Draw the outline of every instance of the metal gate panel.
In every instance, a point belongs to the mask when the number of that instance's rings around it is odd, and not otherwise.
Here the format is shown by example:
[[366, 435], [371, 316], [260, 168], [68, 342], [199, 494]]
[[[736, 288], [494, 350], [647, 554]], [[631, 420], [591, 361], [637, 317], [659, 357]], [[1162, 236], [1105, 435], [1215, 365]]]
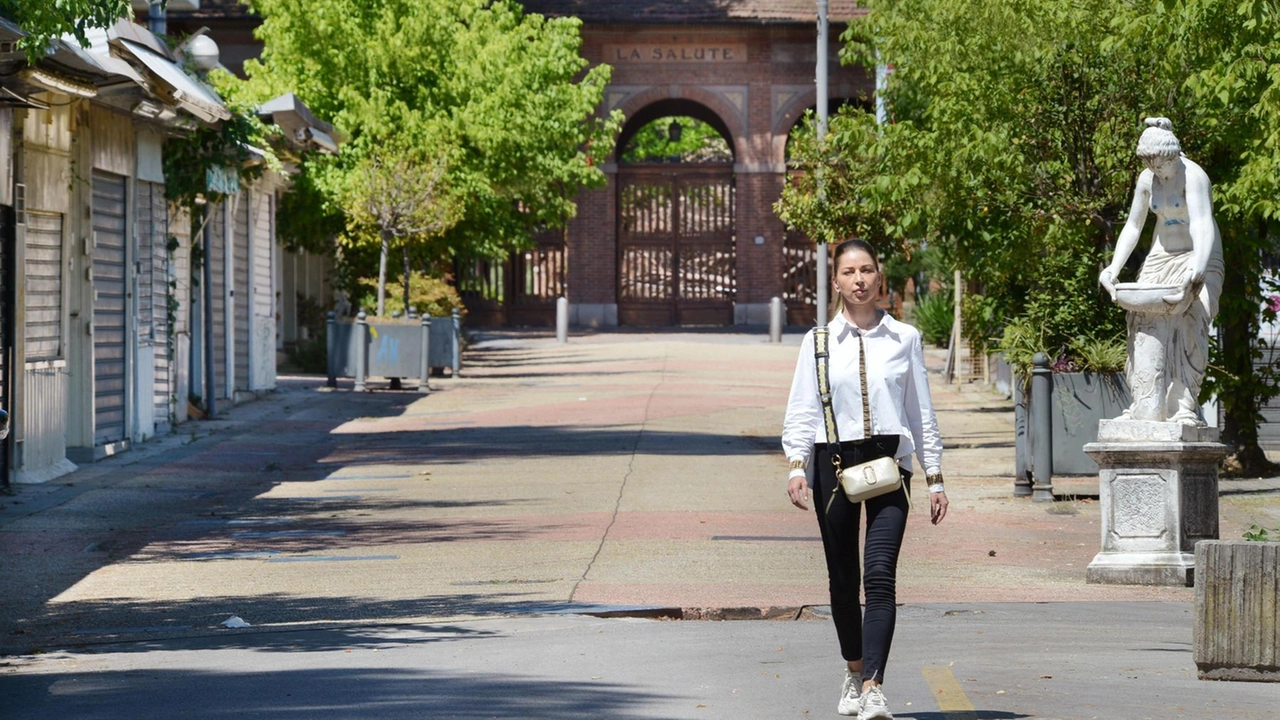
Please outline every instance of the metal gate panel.
[[62, 357], [62, 323], [63, 309], [62, 290], [63, 218], [62, 214], [31, 211], [27, 214], [26, 257], [24, 276], [26, 299], [24, 316], [25, 350], [25, 361], [51, 360]]
[[233, 335], [234, 378], [235, 390], [246, 391], [250, 389], [249, 359], [251, 299], [249, 289], [249, 271], [250, 251], [249, 234], [251, 193], [241, 191], [234, 206], [233, 225], [233, 240], [231, 260], [233, 266], [231, 297], [233, 305], [234, 330]]
[[553, 327], [555, 323], [556, 303], [558, 298], [567, 296], [567, 248], [565, 231], [560, 229], [542, 231], [536, 235], [534, 248], [514, 253], [509, 262], [512, 284], [511, 300], [508, 313], [508, 324], [518, 326], [541, 327]]
[[632, 167], [619, 171], [619, 321], [623, 324], [641, 325], [700, 324], [728, 325], [733, 323], [733, 306], [736, 283], [735, 185], [731, 167]]
[[95, 446], [121, 441], [125, 438], [126, 388], [126, 179], [120, 176], [95, 171], [93, 177], [93, 292], [94, 296], [92, 329], [94, 353]]
[[214, 398], [224, 398], [230, 395], [226, 383], [227, 378], [226, 367], [227, 328], [226, 321], [226, 278], [225, 273], [226, 251], [226, 229], [224, 203], [220, 203], [211, 210], [209, 257], [205, 259], [210, 265], [210, 285], [213, 345], [212, 361], [214, 372], [215, 391]]
[[508, 293], [507, 282], [510, 275], [506, 262], [484, 258], [461, 258], [455, 262], [455, 274], [459, 296], [467, 310], [467, 322], [469, 326], [482, 327], [502, 326], [507, 324], [506, 308]]
[[815, 242], [799, 231], [789, 230], [784, 237], [783, 252], [783, 299], [786, 305], [787, 315], [786, 324], [807, 326], [816, 323], [817, 281], [816, 259], [817, 255], [817, 246]]
[[168, 237], [168, 208], [162, 185], [139, 181], [136, 185], [136, 198], [139, 247], [136, 261], [138, 285], [138, 335], [142, 342], [150, 342], [154, 347], [154, 388], [153, 399], [157, 423], [167, 423], [171, 413], [171, 390], [172, 384], [169, 339], [168, 302], [170, 295], [170, 274], [167, 245]]

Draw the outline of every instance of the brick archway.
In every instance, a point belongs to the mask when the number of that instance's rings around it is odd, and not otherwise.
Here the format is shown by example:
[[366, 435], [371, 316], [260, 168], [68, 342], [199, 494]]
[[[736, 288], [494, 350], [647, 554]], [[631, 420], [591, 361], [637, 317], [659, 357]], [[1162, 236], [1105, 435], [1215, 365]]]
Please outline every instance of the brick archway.
[[746, 89], [720, 87], [709, 89], [697, 86], [664, 86], [658, 87], [610, 89], [617, 95], [617, 103], [611, 109], [621, 110], [627, 119], [611, 158], [612, 163], [618, 161], [617, 152], [638, 129], [654, 119], [670, 115], [688, 115], [708, 123], [725, 137], [736, 159], [743, 157], [747, 150], [744, 143], [748, 133], [745, 108], [734, 107], [733, 101], [739, 92], [744, 106]]
[[[624, 325], [653, 326], [682, 325], [732, 325], [736, 287], [736, 193], [733, 163], [619, 163], [616, 186], [618, 322]], [[685, 97], [665, 97], [652, 101], [629, 114], [614, 152], [619, 158], [630, 139], [646, 125], [670, 116], [689, 116], [709, 124], [735, 149], [735, 135], [722, 115], [709, 106]]]

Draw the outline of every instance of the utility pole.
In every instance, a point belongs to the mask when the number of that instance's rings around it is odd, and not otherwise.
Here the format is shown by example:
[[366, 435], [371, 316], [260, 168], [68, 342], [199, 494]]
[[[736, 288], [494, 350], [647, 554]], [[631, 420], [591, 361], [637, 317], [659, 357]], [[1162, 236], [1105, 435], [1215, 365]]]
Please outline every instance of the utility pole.
[[[816, 82], [817, 103], [816, 110], [816, 134], [820, 150], [825, 150], [825, 146], [828, 129], [828, 52], [829, 46], [828, 37], [829, 29], [828, 14], [829, 4], [828, 0], [817, 0], [817, 43]], [[829, 249], [825, 238], [817, 238], [816, 299], [816, 323], [820, 328], [828, 323], [829, 289]], [[816, 169], [818, 202], [825, 203], [826, 199], [823, 174], [824, 169], [821, 159]]]

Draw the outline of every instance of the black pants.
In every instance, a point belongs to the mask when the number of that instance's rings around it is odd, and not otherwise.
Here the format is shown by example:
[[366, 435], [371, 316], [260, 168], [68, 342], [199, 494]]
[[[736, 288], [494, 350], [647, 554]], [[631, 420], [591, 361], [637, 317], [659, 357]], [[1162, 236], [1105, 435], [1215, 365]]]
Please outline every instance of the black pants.
[[[826, 443], [815, 448], [816, 476], [814, 499], [828, 569], [832, 613], [843, 658], [847, 661], [864, 660], [863, 679], [882, 682], [896, 623], [896, 570], [908, 512], [909, 472], [903, 471], [903, 489], [857, 504], [851, 503], [840, 490], [827, 513], [827, 504], [837, 481]], [[876, 436], [864, 444], [841, 443], [841, 454], [846, 467], [880, 457], [893, 456], [898, 442], [897, 436]], [[860, 516], [864, 505], [868, 516], [863, 569], [859, 563]], [[859, 584], [865, 587], [866, 607], [864, 615], [859, 600]]]

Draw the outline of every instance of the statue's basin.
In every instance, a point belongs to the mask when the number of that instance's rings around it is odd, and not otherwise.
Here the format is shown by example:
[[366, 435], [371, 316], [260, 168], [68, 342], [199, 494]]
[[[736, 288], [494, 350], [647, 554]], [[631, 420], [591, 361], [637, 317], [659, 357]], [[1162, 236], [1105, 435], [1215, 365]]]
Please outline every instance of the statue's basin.
[[1118, 305], [1131, 312], [1150, 315], [1171, 315], [1185, 312], [1194, 298], [1194, 294], [1186, 293], [1183, 285], [1156, 285], [1133, 283], [1120, 283], [1115, 285], [1115, 300]]

